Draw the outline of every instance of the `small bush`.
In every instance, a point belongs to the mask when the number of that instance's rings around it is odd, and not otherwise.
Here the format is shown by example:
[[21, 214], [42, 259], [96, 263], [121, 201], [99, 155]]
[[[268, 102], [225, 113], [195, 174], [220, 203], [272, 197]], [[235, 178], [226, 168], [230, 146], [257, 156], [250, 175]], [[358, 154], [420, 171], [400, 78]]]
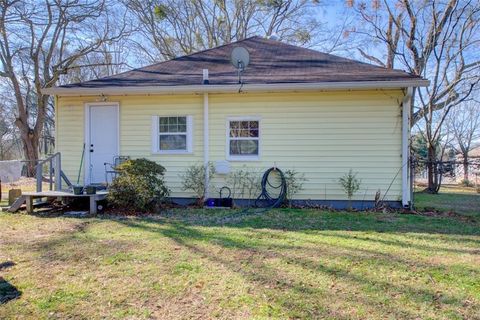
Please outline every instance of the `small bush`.
[[[205, 186], [205, 164], [196, 164], [187, 168], [186, 172], [179, 177], [182, 179], [182, 189], [185, 191], [191, 191], [196, 195], [199, 204], [203, 203], [205, 197], [206, 191], [210, 186]], [[209, 176], [210, 178], [214, 175], [215, 171], [213, 165], [210, 163], [208, 163]]]
[[152, 209], [169, 195], [169, 191], [165, 184], [164, 180], [165, 168], [155, 162], [142, 158], [143, 159], [128, 160], [115, 168], [119, 171], [119, 175], [114, 180], [109, 189], [108, 201], [116, 206], [143, 212]]
[[255, 170], [251, 170], [244, 166], [242, 169], [237, 169], [230, 173], [226, 180], [227, 184], [231, 189], [232, 193], [231, 197], [235, 199], [244, 198], [249, 200], [257, 198], [261, 191], [261, 173]]
[[361, 181], [356, 177], [357, 173], [354, 173], [352, 169], [350, 169], [349, 172], [339, 179], [339, 183], [347, 196], [348, 200], [348, 209], [351, 209], [351, 201], [354, 194], [360, 189]]
[[291, 206], [291, 202], [296, 194], [303, 190], [303, 186], [306, 180], [304, 173], [300, 173], [293, 169], [289, 169], [284, 172], [284, 174], [287, 186], [287, 195], [286, 195], [289, 206]]
[[464, 179], [460, 182], [461, 186], [466, 187], [474, 187], [474, 183], [469, 180], [465, 179]]

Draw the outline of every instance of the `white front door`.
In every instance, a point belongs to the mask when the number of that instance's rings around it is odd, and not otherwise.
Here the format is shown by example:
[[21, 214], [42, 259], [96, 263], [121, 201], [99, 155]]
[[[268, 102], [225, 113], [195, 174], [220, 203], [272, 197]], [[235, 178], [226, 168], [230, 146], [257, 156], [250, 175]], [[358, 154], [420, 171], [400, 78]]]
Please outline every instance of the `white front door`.
[[[88, 138], [86, 142], [86, 151], [88, 159], [86, 163], [87, 167], [86, 183], [106, 183], [105, 163], [112, 163], [115, 157], [119, 155], [119, 139], [118, 135], [119, 131], [118, 116], [118, 105], [92, 105], [88, 105]], [[112, 178], [109, 175], [108, 179]]]

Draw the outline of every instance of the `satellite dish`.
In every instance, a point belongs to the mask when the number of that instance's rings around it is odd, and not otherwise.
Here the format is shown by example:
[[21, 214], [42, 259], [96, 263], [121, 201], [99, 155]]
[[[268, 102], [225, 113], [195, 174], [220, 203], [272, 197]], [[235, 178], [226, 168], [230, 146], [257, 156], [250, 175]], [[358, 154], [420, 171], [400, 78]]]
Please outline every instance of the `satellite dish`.
[[247, 49], [243, 47], [236, 47], [232, 50], [231, 57], [231, 62], [235, 68], [243, 71], [248, 65], [250, 61], [250, 57], [249, 53]]
[[247, 49], [243, 47], [236, 47], [232, 50], [231, 57], [231, 62], [233, 66], [237, 69], [238, 77], [238, 83], [242, 85], [242, 79], [241, 77], [242, 73], [248, 65], [250, 61], [250, 57], [249, 53]]

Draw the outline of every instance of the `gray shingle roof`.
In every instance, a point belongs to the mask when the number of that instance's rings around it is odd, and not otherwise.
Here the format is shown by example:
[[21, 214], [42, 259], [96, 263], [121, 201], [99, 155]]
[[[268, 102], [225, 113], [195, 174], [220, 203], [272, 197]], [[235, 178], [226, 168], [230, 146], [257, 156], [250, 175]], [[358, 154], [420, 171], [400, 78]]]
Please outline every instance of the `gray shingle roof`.
[[101, 88], [124, 87], [164, 86], [179, 86], [198, 85], [202, 84], [202, 69], [208, 69], [210, 84], [215, 85], [237, 84], [238, 80], [236, 70], [230, 63], [230, 54], [234, 47], [241, 46], [245, 47], [250, 53], [250, 63], [243, 75], [242, 79], [245, 84], [313, 83], [332, 82], [385, 81], [419, 80], [421, 78], [400, 70], [389, 69], [304, 48], [287, 44], [277, 41], [255, 36], [247, 39], [144, 67], [100, 79], [62, 86], [62, 88]]

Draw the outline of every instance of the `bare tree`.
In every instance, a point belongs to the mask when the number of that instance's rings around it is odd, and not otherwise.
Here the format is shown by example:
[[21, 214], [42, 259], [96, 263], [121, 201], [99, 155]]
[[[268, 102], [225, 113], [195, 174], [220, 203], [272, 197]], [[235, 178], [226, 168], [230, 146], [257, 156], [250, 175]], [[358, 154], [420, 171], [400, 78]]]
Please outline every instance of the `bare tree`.
[[10, 108], [6, 106], [6, 104], [0, 102], [0, 160], [11, 160], [17, 158], [19, 152], [18, 145], [18, 133], [13, 123], [12, 119], [10, 112], [11, 112]]
[[472, 102], [468, 103], [465, 103], [451, 110], [449, 115], [446, 120], [446, 126], [451, 133], [454, 140], [452, 144], [456, 153], [462, 155], [464, 181], [469, 181], [469, 153], [475, 146], [474, 144], [476, 140], [480, 138], [480, 104], [477, 102]]
[[33, 174], [34, 164], [39, 155], [39, 144], [41, 133], [44, 129], [49, 107], [49, 97], [41, 93], [42, 88], [53, 87], [60, 78], [73, 68], [80, 68], [77, 62], [82, 58], [95, 52], [101, 48], [103, 44], [118, 41], [125, 33], [126, 27], [112, 29], [112, 19], [109, 15], [109, 4], [107, 0], [99, 1], [77, 0], [78, 1], [64, 0], [50, 1], [46, 0], [32, 1], [10, 0], [0, 0], [0, 76], [7, 80], [12, 93], [15, 97], [16, 113], [17, 117], [15, 123], [19, 130], [25, 158], [29, 161], [29, 174]]
[[206, 0], [124, 0], [125, 4], [136, 18], [140, 26], [138, 30], [140, 35], [136, 42], [136, 47], [151, 61], [159, 61], [173, 58], [179, 55], [188, 54], [246, 38], [253, 35], [275, 36], [282, 40], [299, 44], [306, 44], [322, 29], [320, 22], [315, 19], [313, 8], [320, 6], [319, 1], [305, 0]]
[[[373, 0], [368, 3], [364, 2], [357, 4], [351, 0], [346, 3], [351, 7], [360, 19], [358, 25], [354, 26], [353, 33], [366, 39], [368, 44], [365, 50], [360, 48], [360, 54], [369, 61], [390, 68], [399, 67], [430, 80], [432, 84], [427, 88], [418, 88], [412, 99], [412, 123], [418, 125], [427, 140], [428, 148], [427, 166], [428, 170], [428, 191], [432, 193], [439, 191], [441, 170], [439, 170], [436, 145], [442, 133], [442, 128], [446, 118], [454, 107], [470, 99], [472, 91], [477, 87], [480, 81], [480, 58], [477, 53], [480, 42], [480, 3], [475, 0], [437, 0], [423, 1], [409, 0], [387, 1]], [[383, 55], [369, 53], [366, 49], [381, 50]]]

